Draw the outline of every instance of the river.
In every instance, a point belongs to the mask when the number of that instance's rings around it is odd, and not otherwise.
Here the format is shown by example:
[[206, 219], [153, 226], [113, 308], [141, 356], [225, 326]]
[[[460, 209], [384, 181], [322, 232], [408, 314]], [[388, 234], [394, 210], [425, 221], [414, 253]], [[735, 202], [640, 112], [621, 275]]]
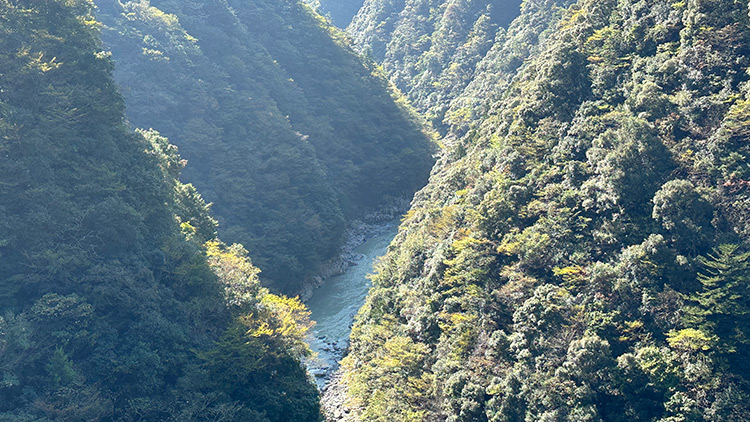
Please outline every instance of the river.
[[361, 256], [356, 265], [350, 267], [342, 274], [329, 278], [322, 286], [317, 289], [306, 303], [311, 312], [311, 319], [316, 322], [308, 337], [308, 342], [316, 356], [306, 362], [307, 368], [314, 377], [317, 385], [322, 389], [337, 366], [343, 351], [347, 345], [353, 319], [359, 309], [363, 305], [372, 283], [367, 277], [373, 270], [373, 265], [379, 257], [386, 253], [388, 245], [398, 232], [398, 221], [381, 224], [364, 243], [354, 250]]

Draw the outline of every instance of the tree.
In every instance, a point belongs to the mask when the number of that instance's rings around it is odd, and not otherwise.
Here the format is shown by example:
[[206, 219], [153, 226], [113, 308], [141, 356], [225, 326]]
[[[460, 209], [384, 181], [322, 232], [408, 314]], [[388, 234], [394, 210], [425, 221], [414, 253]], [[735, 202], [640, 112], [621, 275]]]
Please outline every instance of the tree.
[[719, 351], [732, 356], [730, 361], [747, 369], [747, 363], [742, 361], [750, 349], [750, 252], [740, 252], [740, 246], [735, 244], [723, 244], [715, 248], [713, 254], [698, 259], [705, 267], [705, 272], [699, 274], [698, 279], [703, 286], [703, 291], [692, 296], [692, 301], [697, 305], [688, 309], [686, 319], [688, 323], [708, 333], [715, 334], [719, 339]]
[[659, 222], [672, 235], [675, 245], [684, 250], [695, 251], [704, 245], [710, 238], [712, 231], [711, 219], [713, 218], [713, 209], [710, 203], [702, 197], [691, 181], [676, 179], [665, 183], [655, 195], [652, 201], [654, 205], [652, 212], [652, 217]]

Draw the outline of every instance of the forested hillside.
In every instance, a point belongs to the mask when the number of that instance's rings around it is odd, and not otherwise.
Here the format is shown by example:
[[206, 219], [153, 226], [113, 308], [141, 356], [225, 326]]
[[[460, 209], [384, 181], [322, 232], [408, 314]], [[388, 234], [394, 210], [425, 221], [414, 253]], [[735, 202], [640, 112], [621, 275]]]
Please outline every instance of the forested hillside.
[[525, 45], [534, 44], [539, 31], [545, 28], [550, 15], [555, 15], [554, 1], [524, 2], [524, 8], [537, 13], [527, 13], [528, 19], [516, 23], [511, 40], [507, 39], [505, 28], [519, 14], [520, 0], [408, 0], [404, 1], [382, 0], [367, 0], [348, 28], [356, 48], [380, 62], [391, 80], [409, 99], [418, 110], [426, 115], [436, 128], [444, 132], [447, 128], [443, 121], [450, 104], [474, 78], [475, 69], [493, 46], [497, 49], [508, 43], [500, 54], [495, 53], [496, 61], [508, 60], [512, 72], [518, 65], [513, 62], [526, 58]]
[[258, 283], [257, 273], [240, 245], [227, 246], [215, 239], [216, 225], [197, 190], [176, 180], [184, 163], [167, 140], [154, 131], [132, 133], [124, 121], [124, 105], [111, 74], [113, 63], [102, 49], [90, 2], [83, 0], [0, 0], [0, 421], [317, 421], [320, 416], [317, 392], [298, 361], [308, 348], [301, 340], [309, 323], [300, 302], [271, 294]]
[[[485, 115], [470, 115], [464, 135], [446, 146], [426, 188], [419, 192], [374, 279], [375, 285], [356, 322], [342, 383], [351, 420], [434, 421], [748, 421], [750, 397], [750, 223], [750, 28], [748, 4], [745, 0], [580, 0], [572, 4], [526, 1], [521, 15], [495, 43], [468, 88], [487, 101], [478, 105]], [[422, 73], [393, 49], [401, 37], [363, 39], [396, 82], [410, 92]], [[365, 17], [389, 2], [368, 1], [350, 29], [375, 28], [374, 34], [396, 34], [397, 21]], [[507, 89], [500, 91], [490, 82], [498, 76]], [[512, 51], [517, 59], [506, 63], [502, 51]], [[419, 47], [419, 38], [410, 38], [406, 45]], [[464, 22], [478, 22], [470, 12]]]
[[354, 324], [349, 351], [324, 401], [333, 420], [484, 422], [750, 422], [750, 7], [746, 0], [409, 0], [365, 0], [347, 30], [359, 53], [349, 48], [347, 37], [310, 8], [314, 7], [344, 27], [358, 1], [312, 0], [0, 0], [0, 421], [322, 421], [318, 392], [299, 361], [311, 351], [303, 339], [312, 323], [301, 301], [270, 293], [260, 282], [293, 294], [340, 249], [347, 223], [423, 187], [432, 164], [429, 136], [408, 100], [439, 130], [441, 150], [426, 187], [418, 192], [373, 280], [374, 285]]
[[133, 1], [96, 0], [106, 45], [117, 64], [115, 76], [125, 95], [129, 120], [137, 127], [156, 127], [178, 146], [190, 164], [183, 175], [212, 203], [223, 240], [244, 243], [272, 286], [284, 292], [297, 293], [304, 277], [315, 273], [321, 263], [337, 254], [347, 222], [397, 198], [409, 198], [426, 182], [432, 162], [430, 143], [417, 116], [410, 112], [387, 82], [345, 45], [341, 34], [318, 15], [296, 1], [229, 0]]

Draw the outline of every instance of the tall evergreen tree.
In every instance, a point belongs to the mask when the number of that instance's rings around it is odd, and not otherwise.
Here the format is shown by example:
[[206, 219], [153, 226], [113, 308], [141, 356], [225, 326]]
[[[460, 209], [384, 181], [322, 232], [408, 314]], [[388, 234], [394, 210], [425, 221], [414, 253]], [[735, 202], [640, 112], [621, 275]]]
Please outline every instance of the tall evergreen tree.
[[730, 355], [730, 360], [742, 368], [745, 375], [750, 374], [747, 370], [750, 366], [746, 361], [750, 348], [750, 252], [741, 252], [739, 244], [720, 244], [709, 256], [698, 259], [705, 268], [704, 272], [699, 273], [697, 277], [704, 289], [691, 297], [696, 306], [688, 308], [685, 322], [719, 338], [719, 351]]

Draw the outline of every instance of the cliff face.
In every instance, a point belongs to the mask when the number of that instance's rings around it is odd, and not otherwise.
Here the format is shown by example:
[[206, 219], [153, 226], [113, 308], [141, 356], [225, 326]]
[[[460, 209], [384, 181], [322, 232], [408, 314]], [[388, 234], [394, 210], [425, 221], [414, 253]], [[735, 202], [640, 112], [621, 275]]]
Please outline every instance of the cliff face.
[[[616, 421], [745, 421], [748, 414], [748, 368], [747, 281], [750, 277], [748, 209], [750, 168], [748, 159], [750, 35], [747, 3], [732, 0], [671, 2], [657, 0], [580, 1], [570, 5], [525, 1], [521, 15], [490, 48], [477, 75], [464, 91], [481, 93], [464, 99], [484, 115], [471, 114], [464, 129], [453, 132], [426, 188], [419, 192], [374, 280], [375, 284], [353, 330], [350, 355], [345, 358], [342, 383], [350, 420], [382, 420], [519, 421], [523, 420]], [[367, 39], [393, 79], [415, 74], [409, 64], [388, 68], [393, 52]], [[378, 12], [387, 2], [368, 2], [358, 18]], [[373, 18], [381, 30], [396, 34], [397, 22]], [[495, 77], [505, 89], [495, 90]], [[394, 47], [396, 37], [382, 44]]]
[[432, 163], [431, 146], [418, 118], [400, 103], [386, 81], [346, 46], [341, 33], [297, 1], [126, 1], [98, 0], [99, 17], [104, 24], [104, 40], [118, 66], [114, 76], [124, 92], [129, 120], [138, 127], [156, 127], [172, 140], [191, 163], [183, 177], [194, 184], [213, 203], [222, 239], [245, 244], [271, 286], [286, 293], [298, 293], [304, 278], [317, 272], [319, 266], [339, 252], [346, 224], [388, 202], [411, 195], [425, 183]]

